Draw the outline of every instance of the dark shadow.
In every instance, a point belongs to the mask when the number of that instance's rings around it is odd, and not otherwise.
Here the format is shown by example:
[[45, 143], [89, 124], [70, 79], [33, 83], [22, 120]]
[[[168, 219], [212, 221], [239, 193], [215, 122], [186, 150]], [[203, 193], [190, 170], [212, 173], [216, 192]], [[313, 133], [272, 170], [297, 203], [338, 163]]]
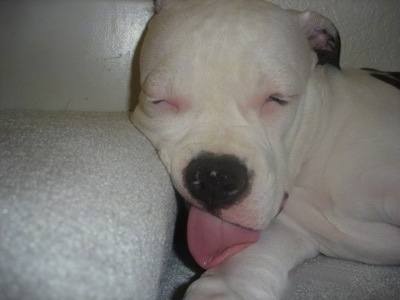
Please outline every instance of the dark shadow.
[[177, 202], [177, 217], [175, 225], [174, 237], [173, 250], [185, 266], [192, 270], [196, 273], [188, 282], [178, 287], [174, 292], [172, 296], [171, 300], [179, 300], [183, 299], [184, 294], [188, 287], [194, 280], [198, 279], [201, 274], [204, 270], [199, 267], [192, 257], [188, 249], [186, 232], [188, 215], [188, 210], [184, 200], [179, 194], [175, 191]]
[[202, 270], [197, 264], [192, 257], [188, 249], [186, 232], [188, 215], [188, 210], [184, 200], [179, 194], [175, 191], [177, 202], [177, 210], [178, 208], [176, 223], [175, 222], [174, 241], [173, 248], [175, 252], [185, 265], [187, 267], [197, 272]]
[[196, 277], [191, 279], [188, 283], [185, 283], [185, 284], [178, 287], [175, 291], [171, 299], [172, 300], [182, 300], [184, 296], [186, 291], [192, 282], [199, 278], [198, 277], [197, 275]]

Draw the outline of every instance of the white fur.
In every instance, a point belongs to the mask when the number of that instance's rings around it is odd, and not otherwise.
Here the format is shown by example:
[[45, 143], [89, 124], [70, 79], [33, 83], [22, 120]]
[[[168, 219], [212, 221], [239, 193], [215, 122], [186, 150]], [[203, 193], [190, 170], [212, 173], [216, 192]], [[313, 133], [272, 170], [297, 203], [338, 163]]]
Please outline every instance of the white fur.
[[[221, 219], [262, 232], [260, 240], [231, 258], [221, 266], [208, 271], [190, 287], [186, 299], [278, 299], [284, 291], [288, 272], [298, 263], [319, 253], [376, 264], [400, 264], [400, 94], [398, 90], [358, 70], [339, 70], [328, 65], [316, 66], [316, 56], [308, 44], [305, 33], [307, 13], [287, 11], [258, 0], [198, 0], [184, 1], [175, 0], [159, 2], [156, 10], [161, 11], [150, 23], [142, 50], [141, 63], [142, 93], [132, 121], [152, 142], [169, 172], [176, 188], [189, 203], [196, 204], [184, 187], [182, 173], [189, 161], [202, 151], [237, 155], [254, 173], [251, 191], [245, 199], [231, 208], [222, 210]], [[264, 100], [274, 94], [289, 102], [286, 106]], [[284, 210], [275, 219], [285, 190], [290, 195]], [[155, 104], [154, 100], [167, 100]]]

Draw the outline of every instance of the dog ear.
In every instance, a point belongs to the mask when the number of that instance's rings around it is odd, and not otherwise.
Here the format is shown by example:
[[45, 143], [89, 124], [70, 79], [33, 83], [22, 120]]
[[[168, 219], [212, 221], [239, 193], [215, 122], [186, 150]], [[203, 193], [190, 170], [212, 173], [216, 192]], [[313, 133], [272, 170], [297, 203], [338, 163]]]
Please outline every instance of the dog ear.
[[299, 14], [299, 19], [310, 45], [318, 55], [318, 64], [322, 65], [326, 64], [330, 64], [340, 69], [340, 53], [341, 43], [338, 31], [330, 20], [315, 12], [311, 11], [306, 11]]

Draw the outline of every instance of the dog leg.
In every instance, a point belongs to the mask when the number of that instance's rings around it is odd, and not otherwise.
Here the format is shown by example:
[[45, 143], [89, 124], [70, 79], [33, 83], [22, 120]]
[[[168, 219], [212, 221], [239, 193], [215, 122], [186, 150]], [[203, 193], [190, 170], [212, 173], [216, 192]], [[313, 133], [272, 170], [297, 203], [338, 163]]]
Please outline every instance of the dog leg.
[[233, 256], [221, 266], [207, 271], [202, 276], [190, 286], [185, 296], [185, 300], [222, 299], [236, 300], [243, 299], [280, 299], [284, 292], [289, 271], [298, 264], [308, 258], [315, 257], [318, 253], [316, 247], [312, 242], [310, 238], [281, 214], [262, 234], [258, 242], [250, 246], [238, 254]]

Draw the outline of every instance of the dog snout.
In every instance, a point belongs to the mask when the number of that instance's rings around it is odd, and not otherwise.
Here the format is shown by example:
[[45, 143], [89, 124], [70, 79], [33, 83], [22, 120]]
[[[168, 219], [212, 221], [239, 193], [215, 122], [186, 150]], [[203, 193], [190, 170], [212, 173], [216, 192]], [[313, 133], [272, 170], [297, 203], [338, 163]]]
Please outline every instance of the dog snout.
[[190, 161], [184, 173], [184, 183], [191, 196], [198, 201], [206, 209], [211, 212], [215, 211], [219, 209], [226, 208], [239, 202], [248, 188], [249, 184], [249, 173], [246, 166], [241, 160], [234, 155], [207, 153], [201, 154]]

